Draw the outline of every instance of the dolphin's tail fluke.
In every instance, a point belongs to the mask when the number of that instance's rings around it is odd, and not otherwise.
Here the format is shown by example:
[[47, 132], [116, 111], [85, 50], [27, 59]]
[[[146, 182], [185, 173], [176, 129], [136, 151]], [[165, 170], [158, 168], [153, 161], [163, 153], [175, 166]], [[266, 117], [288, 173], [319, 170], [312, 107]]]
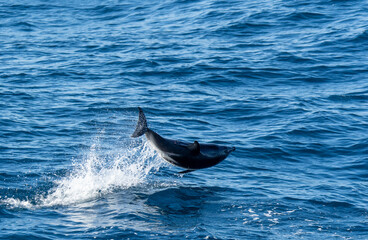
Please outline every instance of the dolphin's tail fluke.
[[143, 134], [147, 132], [148, 129], [147, 124], [146, 118], [141, 108], [139, 106], [138, 108], [139, 112], [139, 116], [136, 128], [134, 132], [131, 137], [135, 138], [138, 137], [142, 136]]

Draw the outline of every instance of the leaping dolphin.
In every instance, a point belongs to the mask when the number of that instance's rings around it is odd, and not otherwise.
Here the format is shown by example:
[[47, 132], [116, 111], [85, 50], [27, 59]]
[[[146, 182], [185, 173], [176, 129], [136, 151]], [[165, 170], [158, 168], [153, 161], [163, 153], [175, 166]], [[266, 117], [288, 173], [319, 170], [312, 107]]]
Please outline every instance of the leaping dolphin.
[[138, 106], [139, 116], [137, 126], [131, 137], [136, 138], [145, 134], [148, 140], [161, 157], [170, 163], [179, 167], [188, 169], [179, 173], [187, 173], [196, 170], [211, 167], [223, 161], [231, 152], [235, 150], [235, 147], [229, 147], [212, 144], [200, 144], [196, 141], [193, 143], [167, 139], [162, 137], [158, 134], [147, 127], [147, 121], [142, 109]]

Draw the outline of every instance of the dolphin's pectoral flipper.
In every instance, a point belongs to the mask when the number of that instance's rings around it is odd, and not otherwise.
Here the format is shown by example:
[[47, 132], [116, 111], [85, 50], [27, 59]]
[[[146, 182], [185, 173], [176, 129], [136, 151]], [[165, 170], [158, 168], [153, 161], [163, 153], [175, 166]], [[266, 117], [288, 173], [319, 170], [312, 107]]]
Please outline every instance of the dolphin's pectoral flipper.
[[196, 170], [185, 170], [178, 173], [181, 174], [185, 174]]
[[134, 133], [133, 133], [131, 137], [135, 138], [140, 136], [147, 132], [148, 129], [147, 124], [146, 118], [141, 108], [139, 106], [138, 108], [139, 112], [139, 116], [137, 124], [137, 126]]
[[187, 147], [191, 152], [193, 155], [198, 155], [200, 152], [200, 146], [198, 142], [196, 141], [194, 141], [194, 143], [187, 146]]

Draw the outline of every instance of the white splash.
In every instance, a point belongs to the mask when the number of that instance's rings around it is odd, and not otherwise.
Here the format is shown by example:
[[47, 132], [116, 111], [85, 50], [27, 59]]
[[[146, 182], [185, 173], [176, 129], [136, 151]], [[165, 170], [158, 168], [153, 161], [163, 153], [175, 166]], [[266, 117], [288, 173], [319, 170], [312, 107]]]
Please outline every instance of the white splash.
[[100, 149], [102, 148], [98, 137], [86, 155], [81, 162], [74, 163], [74, 167], [70, 174], [55, 181], [55, 187], [51, 189], [44, 195], [37, 195], [33, 201], [10, 198], [2, 199], [2, 203], [14, 208], [22, 208], [45, 207], [60, 205], [68, 205], [82, 202], [97, 198], [118, 189], [126, 189], [143, 183], [147, 180], [147, 176], [153, 171], [158, 171], [158, 169], [166, 163], [159, 159], [151, 148], [148, 142], [144, 141], [129, 143], [131, 145], [110, 153]]
[[7, 198], [3, 200], [2, 199], [1, 203], [14, 208], [26, 208], [28, 209], [34, 207], [34, 205], [28, 200], [21, 200], [13, 198]]
[[151, 170], [159, 170], [161, 160], [157, 161], [153, 152], [146, 142], [144, 144], [136, 147], [127, 148], [121, 153], [117, 155], [112, 159], [106, 158], [98, 154], [100, 150], [98, 144], [93, 144], [87, 157], [82, 164], [77, 165], [76, 170], [69, 176], [56, 181], [57, 186], [53, 189], [51, 189], [46, 197], [40, 199], [43, 206], [63, 205], [67, 205], [78, 202], [89, 200], [105, 194], [117, 189], [122, 189], [132, 187], [144, 182]]

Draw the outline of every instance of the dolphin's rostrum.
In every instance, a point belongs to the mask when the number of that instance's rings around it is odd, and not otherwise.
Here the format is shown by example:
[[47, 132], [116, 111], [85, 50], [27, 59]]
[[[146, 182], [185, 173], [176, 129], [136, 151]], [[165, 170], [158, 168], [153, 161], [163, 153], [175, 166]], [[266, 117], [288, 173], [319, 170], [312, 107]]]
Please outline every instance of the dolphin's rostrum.
[[227, 157], [231, 152], [235, 150], [235, 147], [229, 147], [212, 144], [200, 144], [196, 141], [193, 143], [188, 143], [180, 141], [167, 139], [160, 136], [160, 135], [148, 128], [146, 118], [141, 108], [138, 107], [139, 113], [139, 117], [136, 129], [132, 135], [135, 138], [145, 134], [147, 139], [159, 154], [163, 158], [170, 163], [179, 167], [188, 169], [179, 173], [187, 173], [198, 169], [207, 168], [216, 165]]

